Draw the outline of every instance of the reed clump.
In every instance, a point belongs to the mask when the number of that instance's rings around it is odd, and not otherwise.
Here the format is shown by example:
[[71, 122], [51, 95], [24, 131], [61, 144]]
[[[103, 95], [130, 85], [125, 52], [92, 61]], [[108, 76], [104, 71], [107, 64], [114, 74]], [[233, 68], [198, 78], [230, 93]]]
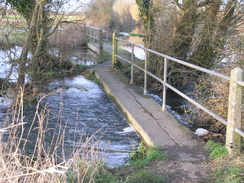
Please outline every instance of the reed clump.
[[[99, 155], [96, 150], [97, 143], [93, 140], [93, 136], [82, 141], [82, 138], [76, 138], [76, 143], [78, 142], [80, 145], [68, 150], [64, 143], [65, 133], [65, 128], [63, 128], [61, 120], [56, 125], [55, 129], [49, 129], [48, 122], [50, 115], [50, 111], [46, 105], [41, 102], [46, 96], [41, 97], [36, 106], [36, 111], [32, 122], [27, 131], [26, 126], [29, 124], [25, 121], [23, 99], [23, 90], [21, 90], [15, 100], [11, 112], [1, 124], [0, 133], [0, 183], [5, 183], [26, 182], [30, 183], [39, 182], [92, 182], [95, 174], [101, 166], [101, 163]], [[28, 143], [32, 143], [33, 147], [31, 153], [27, 153], [26, 147], [28, 146]], [[53, 133], [51, 141], [47, 143], [46, 137], [50, 131]], [[35, 135], [32, 134], [34, 130]]]

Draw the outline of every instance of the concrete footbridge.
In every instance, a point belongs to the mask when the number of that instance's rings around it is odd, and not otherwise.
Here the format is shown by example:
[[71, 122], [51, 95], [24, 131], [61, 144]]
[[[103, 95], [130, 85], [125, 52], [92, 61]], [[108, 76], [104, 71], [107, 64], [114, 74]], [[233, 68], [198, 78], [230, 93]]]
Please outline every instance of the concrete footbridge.
[[[166, 109], [166, 96], [167, 88], [169, 88], [196, 106], [222, 123], [227, 126], [226, 139], [226, 146], [230, 153], [236, 151], [240, 151], [241, 147], [241, 141], [244, 136], [242, 123], [243, 103], [244, 71], [239, 68], [232, 70], [231, 75], [227, 76], [186, 62], [155, 51], [122, 39], [113, 34], [112, 43], [108, 43], [108, 33], [104, 30], [91, 27], [87, 27], [86, 34], [90, 39], [88, 46], [102, 56], [103, 56], [104, 51], [112, 53], [112, 58], [95, 67], [94, 71], [96, 75], [100, 80], [105, 90], [111, 98], [118, 106], [145, 143], [151, 146], [154, 145], [168, 149], [183, 148], [192, 149], [192, 153], [201, 146], [201, 140], [194, 135], [192, 131], [178, 122]], [[228, 113], [228, 118], [224, 119], [175, 88], [168, 83], [167, 84], [168, 65], [173, 62], [204, 73], [218, 77], [227, 81], [230, 83], [230, 87]], [[152, 77], [163, 85], [163, 102], [161, 106], [152, 99], [146, 95], [148, 89], [147, 83], [148, 77]], [[160, 78], [156, 76], [148, 70], [148, 53], [162, 57], [164, 64], [164, 77]], [[118, 62], [125, 62], [130, 64], [131, 79], [130, 80], [114, 69]], [[146, 55], [144, 62], [144, 67], [137, 65], [134, 59], [134, 47], [138, 47], [144, 50]], [[135, 68], [144, 72], [144, 87], [142, 88], [133, 84], [133, 73]], [[129, 59], [118, 53], [118, 44], [121, 43], [126, 44], [131, 46], [131, 56]]]

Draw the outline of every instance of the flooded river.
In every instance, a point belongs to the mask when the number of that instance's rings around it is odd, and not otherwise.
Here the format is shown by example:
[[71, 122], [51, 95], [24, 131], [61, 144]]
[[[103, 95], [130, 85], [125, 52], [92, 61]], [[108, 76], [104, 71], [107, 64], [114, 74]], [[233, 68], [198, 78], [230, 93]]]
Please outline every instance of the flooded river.
[[[76, 75], [78, 76], [61, 78], [42, 86], [55, 93], [48, 96], [43, 100], [42, 104], [47, 106], [50, 112], [48, 123], [48, 127], [49, 131], [46, 135], [46, 139], [47, 144], [51, 143], [52, 137], [57, 134], [51, 129], [57, 128], [57, 121], [59, 120], [62, 129], [65, 129], [64, 145], [68, 152], [74, 148], [81, 146], [82, 141], [76, 139], [80, 139], [84, 140], [93, 135], [103, 152], [101, 155], [106, 158], [106, 161], [109, 166], [114, 166], [124, 164], [125, 160], [133, 149], [133, 146], [138, 146], [139, 138], [133, 129], [125, 118], [117, 108], [110, 100], [100, 86], [96, 83], [87, 79], [81, 75]], [[95, 58], [93, 53], [88, 50], [81, 49], [80, 51], [76, 50], [72, 56], [70, 56], [71, 61], [78, 64], [82, 63], [88, 65], [95, 64]], [[27, 123], [25, 127], [26, 134], [32, 123], [34, 113], [36, 108], [34, 104], [29, 104], [25, 106], [25, 120]], [[9, 99], [0, 97], [3, 101], [0, 105], [0, 122], [3, 122], [7, 114], [8, 105], [12, 102]], [[1, 54], [1, 65], [0, 76], [3, 77], [9, 68], [8, 58]], [[31, 154], [35, 145], [31, 141], [27, 143], [27, 152]], [[37, 129], [35, 129], [35, 124], [30, 136], [32, 140], [36, 139], [37, 133]]]

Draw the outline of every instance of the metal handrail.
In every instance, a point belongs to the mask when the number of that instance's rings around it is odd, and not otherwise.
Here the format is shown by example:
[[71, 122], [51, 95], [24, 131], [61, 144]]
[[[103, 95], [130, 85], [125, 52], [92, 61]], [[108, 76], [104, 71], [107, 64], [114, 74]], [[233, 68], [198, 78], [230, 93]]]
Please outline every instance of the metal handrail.
[[[165, 110], [165, 106], [166, 88], [167, 87], [187, 100], [204, 111], [205, 112], [225, 125], [227, 125], [227, 120], [224, 119], [218, 115], [208, 109], [183, 93], [174, 87], [167, 83], [166, 79], [167, 75], [167, 61], [169, 60], [194, 69], [203, 72], [207, 73], [211, 75], [219, 77], [230, 82], [230, 77], [207, 69], [184, 61], [158, 52], [144, 47], [140, 45], [124, 40], [120, 38], [114, 38], [118, 41], [120, 41], [128, 44], [132, 46], [133, 50], [135, 46], [136, 47], [143, 49], [146, 53], [149, 52], [155, 54], [164, 58], [165, 67], [164, 68], [164, 80], [163, 80], [150, 72], [146, 69], [146, 60], [145, 63], [145, 68], [143, 68], [133, 62], [133, 58], [132, 61], [126, 59], [116, 54], [115, 56], [121, 60], [131, 64], [132, 67], [136, 67], [137, 68], [145, 73], [145, 76], [148, 75], [155, 79], [164, 85], [165, 89], [164, 90], [164, 94], [163, 106], [163, 110]], [[237, 128], [235, 128], [235, 132], [244, 137], [244, 133], [241, 129]], [[240, 86], [244, 87], [244, 82], [239, 80], [235, 82]], [[144, 85], [144, 94], [146, 89], [145, 88], [145, 82]], [[134, 54], [134, 51], [131, 53]], [[132, 77], [132, 81], [133, 83], [133, 79]], [[147, 56], [146, 59], [147, 61]]]
[[85, 35], [96, 40], [100, 40], [100, 39], [94, 36], [89, 35]]
[[[140, 70], [146, 73], [156, 80], [163, 84], [166, 84], [166, 86], [176, 93], [178, 94], [193, 104], [201, 109], [205, 112], [207, 113], [222, 123], [226, 125], [227, 123], [228, 122], [221, 117], [209, 110], [205, 107], [197, 102], [180, 91], [174, 87], [167, 83], [166, 83], [161, 79], [150, 72], [139, 66], [133, 63], [133, 67], [134, 66]], [[121, 60], [126, 62], [132, 64], [129, 60], [125, 59], [122, 57], [118, 55], [117, 54], [117, 58], [121, 59]]]
[[[155, 54], [162, 57], [175, 62], [180, 64], [197, 70], [200, 71], [207, 73], [211, 75], [219, 77], [228, 81], [230, 81], [230, 77], [217, 72], [213, 71], [207, 69], [190, 63], [188, 63], [182, 60], [166, 55], [155, 51], [148, 48], [146, 48], [140, 45], [127, 41], [120, 38], [115, 38], [119, 41], [127, 43], [131, 45], [133, 44], [135, 46], [142, 49]], [[242, 81], [237, 81], [238, 84], [244, 87], [244, 82]]]
[[[102, 40], [107, 41], [108, 41], [108, 31], [107, 31], [103, 29], [91, 26], [86, 25], [85, 27], [88, 28], [98, 31], [103, 31], [101, 32], [105, 33], [105, 38]], [[87, 36], [91, 37], [92, 36], [87, 34]], [[98, 39], [100, 38], [95, 38]], [[94, 38], [93, 36], [92, 38]]]

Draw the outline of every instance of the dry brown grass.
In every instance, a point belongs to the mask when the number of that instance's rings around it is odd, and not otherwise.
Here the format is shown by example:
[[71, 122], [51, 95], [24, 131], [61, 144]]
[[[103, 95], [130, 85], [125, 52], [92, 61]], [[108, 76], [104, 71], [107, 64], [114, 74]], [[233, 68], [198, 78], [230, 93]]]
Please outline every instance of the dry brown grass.
[[[96, 143], [92, 141], [93, 136], [85, 140], [80, 147], [73, 148], [72, 153], [68, 156], [66, 153], [64, 145], [64, 139], [65, 131], [60, 126], [58, 135], [53, 135], [51, 143], [46, 147], [45, 136], [49, 129], [48, 128], [46, 122], [48, 121], [49, 111], [46, 106], [41, 107], [41, 102], [45, 96], [41, 98], [37, 105], [36, 113], [26, 138], [24, 138], [24, 132], [25, 124], [23, 100], [23, 92], [20, 93], [16, 100], [14, 105], [10, 124], [7, 123], [7, 118], [4, 122], [7, 126], [0, 129], [0, 183], [29, 182], [27, 183], [42, 182], [69, 182], [74, 182], [91, 182], [95, 173], [101, 164], [96, 149]], [[32, 154], [26, 155], [25, 152], [26, 143], [32, 140], [33, 142], [33, 138], [29, 133], [37, 128], [37, 138], [34, 143], [35, 145]], [[34, 128], [34, 123], [38, 123], [38, 126]]]
[[[195, 90], [194, 94], [196, 99], [203, 105], [223, 118], [227, 119], [228, 108], [229, 88], [229, 82], [226, 81], [217, 77], [212, 76], [208, 75], [202, 75], [195, 86]], [[223, 51], [221, 61], [224, 57], [225, 62], [221, 62], [217, 64], [216, 71], [229, 76], [232, 69], [239, 67], [244, 69], [244, 62], [243, 43], [244, 37], [234, 36], [228, 41], [227, 47]], [[212, 132], [225, 134], [225, 125], [223, 125], [212, 117], [206, 114], [206, 113], [195, 107], [193, 107], [193, 110], [188, 117], [196, 126], [209, 128]], [[244, 118], [242, 118], [243, 122], [244, 125]], [[244, 107], [242, 107], [243, 112], [244, 111]]]
[[[222, 117], [222, 118], [227, 119], [228, 102], [229, 86], [228, 82], [220, 79], [216, 77], [205, 75], [200, 78], [195, 86], [195, 97], [199, 102], [210, 110]], [[212, 132], [218, 133], [222, 132], [223, 134], [225, 131], [225, 125], [223, 125], [212, 117], [208, 115], [204, 112], [199, 109], [194, 107], [194, 116], [192, 120], [195, 125], [199, 127], [209, 128]]]
[[87, 41], [87, 39], [85, 33], [85, 29], [83, 24], [75, 23], [63, 23], [61, 24], [60, 24], [58, 29], [51, 35], [50, 40], [50, 44], [55, 47], [72, 47], [83, 46]]

